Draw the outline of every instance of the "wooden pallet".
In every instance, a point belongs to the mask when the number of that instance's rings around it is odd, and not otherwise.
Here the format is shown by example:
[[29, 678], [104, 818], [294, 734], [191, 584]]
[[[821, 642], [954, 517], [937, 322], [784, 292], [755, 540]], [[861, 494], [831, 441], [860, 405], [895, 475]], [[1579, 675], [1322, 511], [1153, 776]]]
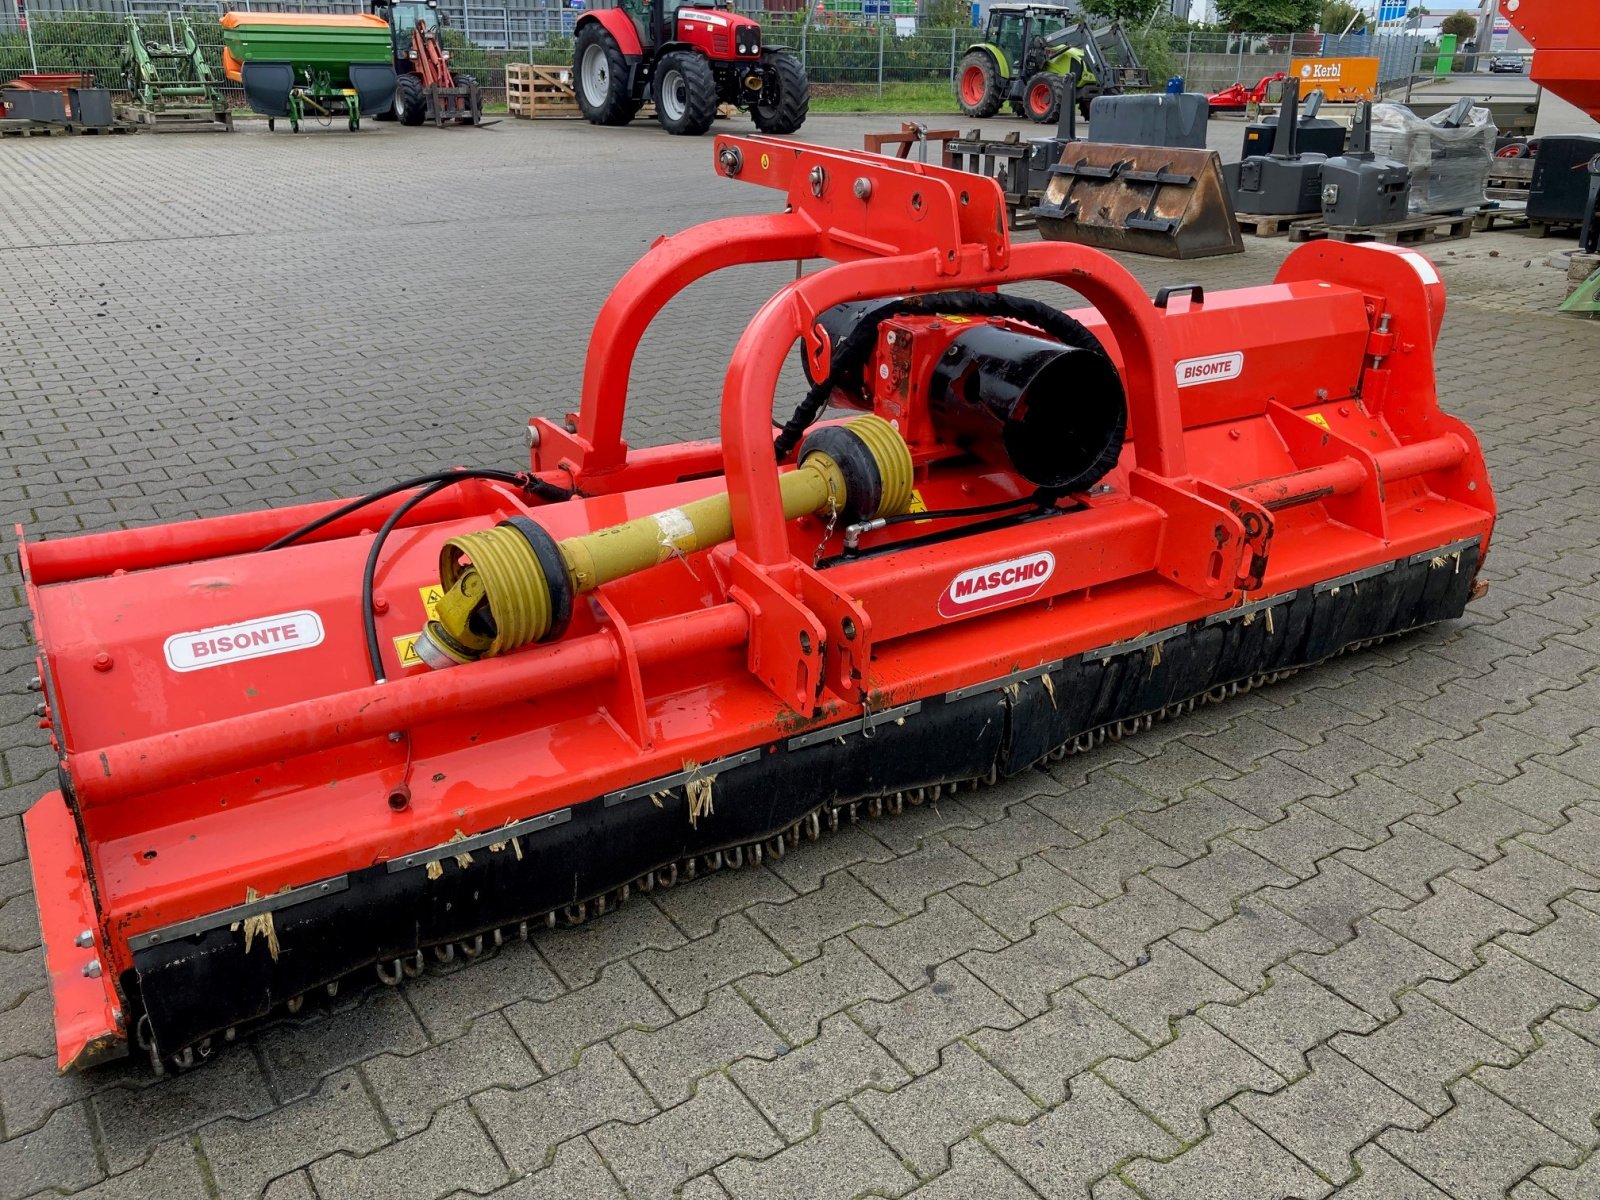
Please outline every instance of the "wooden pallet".
[[49, 122], [41, 122], [25, 119], [0, 119], [0, 137], [65, 136], [73, 131], [63, 123]]
[[1441, 216], [1425, 216], [1377, 226], [1359, 227], [1328, 226], [1322, 219], [1302, 220], [1289, 228], [1290, 241], [1299, 242], [1323, 239], [1354, 243], [1377, 241], [1392, 245], [1412, 245], [1468, 238], [1472, 233], [1477, 214], [1446, 214]]
[[1262, 238], [1285, 236], [1296, 223], [1304, 223], [1307, 219], [1306, 214], [1253, 214], [1240, 212], [1235, 215], [1242, 233]]
[[573, 72], [571, 66], [553, 66], [518, 63], [509, 63], [506, 68], [506, 95], [508, 110], [512, 116], [527, 119], [573, 118], [581, 116], [573, 86]]
[[1495, 206], [1482, 208], [1473, 213], [1475, 231], [1483, 232], [1491, 231], [1498, 227], [1514, 229], [1527, 227], [1529, 222], [1525, 203], [1507, 202]]

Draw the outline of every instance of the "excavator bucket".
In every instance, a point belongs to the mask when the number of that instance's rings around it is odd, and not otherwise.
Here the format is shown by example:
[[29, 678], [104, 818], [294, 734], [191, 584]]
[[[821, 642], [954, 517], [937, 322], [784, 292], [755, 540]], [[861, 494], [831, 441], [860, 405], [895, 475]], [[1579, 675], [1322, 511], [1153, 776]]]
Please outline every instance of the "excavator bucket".
[[1188, 259], [1243, 252], [1243, 243], [1217, 153], [1204, 150], [1079, 141], [1065, 144], [1033, 217], [1043, 237], [1108, 250], [1129, 251], [1176, 259]]
[[[1380, 639], [1461, 615], [1490, 541], [1495, 505], [1477, 439], [1437, 403], [1433, 362], [1444, 288], [1428, 260], [1398, 247], [1312, 243], [1290, 253], [1272, 281], [1241, 290], [1148, 297], [1132, 273], [1096, 249], [1054, 241], [1010, 242], [997, 183], [934, 165], [765, 137], [717, 137], [716, 173], [780, 192], [771, 214], [728, 217], [655, 241], [596, 317], [578, 412], [531, 422], [528, 470], [440, 470], [350, 499], [20, 544], [48, 735], [60, 761], [57, 785], [26, 814], [26, 829], [64, 1069], [139, 1050], [158, 1069], [192, 1062], [254, 1020], [364, 982], [391, 983], [561, 921], [582, 922], [641, 892], [789, 853], [855, 819], [885, 819], [957, 785], [986, 785]], [[631, 449], [622, 438], [630, 368], [650, 322], [679, 291], [722, 267], [799, 258], [833, 261], [782, 286], [733, 345], [721, 396], [720, 440]], [[796, 342], [812, 382], [775, 436], [773, 404]], [[1006, 289], [1050, 283], [1077, 293], [1068, 310]]]

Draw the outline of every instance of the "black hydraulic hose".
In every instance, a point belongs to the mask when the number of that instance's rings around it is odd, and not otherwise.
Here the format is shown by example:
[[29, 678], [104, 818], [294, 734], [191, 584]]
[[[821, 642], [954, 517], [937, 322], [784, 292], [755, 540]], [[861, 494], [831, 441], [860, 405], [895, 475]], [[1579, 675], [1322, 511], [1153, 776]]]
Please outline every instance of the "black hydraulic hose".
[[880, 518], [874, 524], [884, 527], [909, 522], [940, 521], [996, 514], [1026, 507], [1047, 508], [1054, 502], [1054, 496], [1043, 488], [1030, 495], [982, 505], [968, 507], [911, 512]]
[[841, 342], [832, 347], [829, 375], [810, 389], [789, 420], [781, 425], [773, 446], [780, 463], [792, 453], [808, 429], [826, 407], [836, 387], [848, 388], [865, 366], [877, 341], [879, 328], [884, 321], [901, 314], [940, 314], [1006, 317], [1034, 325], [1067, 346], [1104, 354], [1104, 347], [1084, 325], [1045, 302], [995, 292], [952, 292], [910, 296], [888, 301], [862, 317]]
[[375, 574], [387, 536], [405, 515], [420, 502], [445, 489], [462, 476], [456, 478], [439, 480], [427, 485], [398, 505], [379, 528], [372, 542], [364, 568], [361, 596], [366, 647], [374, 683], [384, 683], [385, 679], [376, 626], [376, 614], [374, 608], [374, 588]]
[[448, 483], [469, 479], [481, 479], [511, 484], [540, 499], [555, 502], [570, 499], [573, 493], [529, 474], [482, 468], [464, 468], [435, 472], [388, 485], [351, 501], [320, 517], [280, 537], [264, 547], [264, 551], [278, 550], [295, 542], [354, 512], [397, 493], [439, 482]]

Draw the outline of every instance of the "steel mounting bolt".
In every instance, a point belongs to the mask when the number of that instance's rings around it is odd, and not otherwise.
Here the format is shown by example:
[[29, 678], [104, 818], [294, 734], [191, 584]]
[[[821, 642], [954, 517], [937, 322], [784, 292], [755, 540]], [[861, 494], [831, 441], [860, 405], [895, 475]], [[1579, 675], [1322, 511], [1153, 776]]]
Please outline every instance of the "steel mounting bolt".
[[94, 944], [94, 939], [93, 931], [88, 929], [83, 929], [77, 936], [74, 943], [81, 948], [86, 948]]
[[93, 959], [84, 966], [81, 973], [86, 977], [91, 978], [99, 978], [102, 974], [103, 969], [102, 965], [98, 959]]
[[102, 672], [106, 672], [112, 669], [113, 663], [113, 658], [108, 654], [103, 652], [96, 655], [93, 661], [93, 666], [96, 671]]
[[731, 177], [737, 177], [742, 172], [742, 154], [738, 147], [729, 145], [724, 147], [719, 154], [718, 159], [726, 174]]
[[41, 702], [36, 705], [34, 710], [35, 716], [42, 719], [47, 716], [48, 708], [47, 703]]
[[809, 174], [810, 187], [813, 196], [820, 199], [826, 190], [827, 182], [827, 173], [821, 164], [813, 167]]
[[37, 692], [42, 690], [42, 680], [40, 676], [36, 675], [31, 677], [28, 683], [29, 690]]
[[853, 192], [856, 198], [865, 201], [871, 198], [873, 187], [871, 179], [865, 176], [856, 178], [853, 184]]
[[541, 441], [541, 433], [537, 426], [530, 424], [526, 428], [526, 433], [527, 443], [530, 448], [539, 448]]
[[576, 418], [570, 414], [563, 419], [563, 427], [569, 434], [576, 434], [578, 428]]

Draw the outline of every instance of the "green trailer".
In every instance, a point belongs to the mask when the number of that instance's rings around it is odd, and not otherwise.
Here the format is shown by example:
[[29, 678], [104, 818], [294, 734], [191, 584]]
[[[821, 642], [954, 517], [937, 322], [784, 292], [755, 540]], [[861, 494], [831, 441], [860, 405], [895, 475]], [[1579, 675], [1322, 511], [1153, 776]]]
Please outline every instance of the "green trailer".
[[358, 130], [361, 115], [376, 116], [389, 112], [393, 105], [396, 81], [389, 24], [374, 14], [321, 14], [232, 11], [222, 16], [223, 68], [228, 78], [240, 83], [252, 110], [268, 117], [272, 129], [277, 118], [287, 117], [294, 132], [308, 115], [317, 117], [346, 116], [349, 130]]

